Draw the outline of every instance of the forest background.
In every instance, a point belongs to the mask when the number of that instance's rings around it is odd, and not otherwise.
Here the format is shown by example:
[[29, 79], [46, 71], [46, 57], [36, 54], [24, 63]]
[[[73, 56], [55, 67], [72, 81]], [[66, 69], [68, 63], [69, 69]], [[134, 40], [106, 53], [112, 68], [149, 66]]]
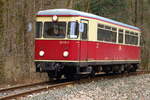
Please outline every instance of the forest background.
[[145, 70], [150, 70], [150, 0], [0, 0], [0, 84], [3, 83], [11, 83], [26, 82], [34, 80], [46, 80], [48, 79], [46, 74], [36, 73], [35, 70], [34, 61], [33, 63], [34, 56], [34, 52], [35, 20], [35, 15], [37, 11], [41, 10], [59, 8], [65, 8], [74, 9], [82, 11], [88, 12], [109, 18], [126, 23], [132, 25], [136, 26], [141, 28], [142, 32], [142, 56], [141, 68]]

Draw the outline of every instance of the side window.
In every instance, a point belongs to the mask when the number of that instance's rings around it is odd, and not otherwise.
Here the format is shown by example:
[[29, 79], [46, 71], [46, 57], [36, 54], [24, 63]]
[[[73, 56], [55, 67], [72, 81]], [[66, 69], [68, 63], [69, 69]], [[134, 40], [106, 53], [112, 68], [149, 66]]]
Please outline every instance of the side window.
[[35, 37], [37, 38], [41, 38], [42, 36], [42, 26], [43, 26], [42, 22], [36, 22], [36, 30]]
[[87, 39], [88, 27], [87, 23], [84, 23], [84, 31], [82, 33], [81, 39], [84, 40], [86, 40]]
[[139, 41], [140, 43], [139, 44], [140, 46], [144, 46], [144, 40], [142, 36], [140, 34]]
[[129, 31], [125, 31], [125, 43], [127, 44], [131, 44], [132, 40], [131, 35], [130, 37], [130, 32]]
[[115, 43], [117, 38], [116, 39], [117, 35], [117, 28], [112, 27], [111, 30], [111, 34], [112, 32], [111, 37], [111, 41]]
[[127, 31], [125, 33], [125, 43], [128, 44], [134, 45], [138, 45], [138, 33]]
[[115, 44], [116, 40], [117, 32], [117, 28], [108, 26], [106, 25], [98, 24], [97, 36], [97, 40], [103, 41], [114, 42]]
[[119, 30], [118, 34], [119, 32], [118, 41], [119, 43], [123, 43], [123, 30], [121, 29], [119, 29]]
[[68, 34], [67, 32], [68, 38], [74, 39], [78, 38], [79, 32], [78, 28], [79, 30], [79, 24], [76, 22], [69, 22], [68, 25]]
[[105, 41], [103, 40], [106, 40], [104, 38], [104, 34], [102, 34], [106, 32], [105, 31], [101, 29], [98, 29], [97, 36], [97, 40]]

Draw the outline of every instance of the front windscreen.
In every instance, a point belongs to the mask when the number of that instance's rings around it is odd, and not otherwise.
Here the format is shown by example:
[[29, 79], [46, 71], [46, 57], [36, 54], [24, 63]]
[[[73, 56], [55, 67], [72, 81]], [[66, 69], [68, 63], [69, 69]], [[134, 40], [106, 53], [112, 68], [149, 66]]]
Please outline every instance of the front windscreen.
[[34, 37], [38, 38], [41, 38], [42, 36], [42, 22], [36, 22], [36, 36]]
[[44, 25], [44, 32], [43, 37], [46, 38], [65, 38], [66, 32], [66, 22], [45, 22]]

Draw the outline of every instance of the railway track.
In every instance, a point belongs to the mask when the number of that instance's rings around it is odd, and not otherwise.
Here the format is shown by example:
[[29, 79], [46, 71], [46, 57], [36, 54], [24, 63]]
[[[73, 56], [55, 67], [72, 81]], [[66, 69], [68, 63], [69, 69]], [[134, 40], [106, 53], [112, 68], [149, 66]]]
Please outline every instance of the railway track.
[[118, 78], [131, 76], [135, 75], [144, 74], [150, 74], [150, 72], [144, 71], [139, 71], [135, 72], [122, 74], [100, 74], [93, 78], [84, 78], [79, 81], [64, 82], [62, 83], [51, 83], [50, 85], [50, 82], [45, 82], [30, 84], [17, 86], [3, 89], [0, 89], [0, 100], [3, 100], [16, 99], [20, 97], [26, 96], [31, 94], [36, 93], [43, 91], [47, 91], [47, 90], [55, 88], [62, 87], [69, 85], [76, 84], [80, 84], [92, 81], [94, 81], [102, 79], [107, 79]]
[[55, 88], [68, 85], [71, 84], [73, 84], [73, 82], [58, 83], [55, 83], [49, 84], [49, 82], [41, 82], [43, 83], [38, 83], [23, 85], [12, 87], [8, 88], [0, 89], [0, 100], [3, 100], [16, 99], [19, 97], [20, 97], [32, 94], [33, 93], [37, 93], [41, 91], [45, 91], [49, 89]]

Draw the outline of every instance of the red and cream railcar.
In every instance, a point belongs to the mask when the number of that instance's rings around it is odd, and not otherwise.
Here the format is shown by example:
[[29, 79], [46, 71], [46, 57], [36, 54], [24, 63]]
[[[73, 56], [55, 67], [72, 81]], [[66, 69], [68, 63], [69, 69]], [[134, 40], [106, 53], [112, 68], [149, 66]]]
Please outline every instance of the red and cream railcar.
[[60, 75], [64, 75], [68, 78], [72, 78], [74, 75], [85, 74], [94, 74], [97, 72], [107, 72], [105, 73], [113, 72], [136, 71], [137, 68], [140, 61], [140, 29], [136, 27], [119, 22], [99, 16], [88, 13], [67, 9], [54, 9], [50, 10], [46, 10], [37, 12], [36, 25], [35, 51], [35, 63], [37, 72], [48, 72], [49, 77], [53, 77], [58, 78], [62, 76]]

